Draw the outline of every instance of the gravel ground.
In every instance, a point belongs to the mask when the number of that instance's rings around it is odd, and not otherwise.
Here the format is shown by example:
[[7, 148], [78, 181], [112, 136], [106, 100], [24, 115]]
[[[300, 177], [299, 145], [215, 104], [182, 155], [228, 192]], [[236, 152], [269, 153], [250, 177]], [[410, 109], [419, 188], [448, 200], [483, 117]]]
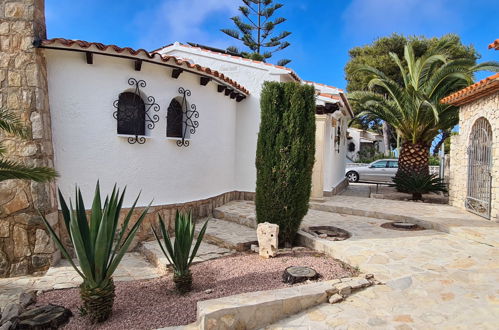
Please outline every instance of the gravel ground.
[[[81, 304], [78, 289], [55, 290], [44, 293], [38, 299], [38, 305], [50, 303], [61, 305], [72, 310], [75, 315], [65, 329], [152, 329], [162, 327], [188, 324], [196, 320], [196, 301], [212, 299], [247, 292], [267, 290], [290, 286], [282, 282], [282, 273], [287, 266], [306, 266], [314, 268], [321, 276], [321, 280], [328, 280], [352, 275], [350, 271], [343, 268], [340, 262], [324, 255], [310, 251], [280, 253], [277, 258], [263, 259], [257, 254], [241, 253], [196, 264], [191, 267], [193, 275], [193, 291], [184, 296], [178, 295], [175, 291], [173, 282], [170, 276], [155, 279], [129, 282], [116, 282], [116, 296], [113, 310], [113, 314], [109, 320], [97, 326], [89, 324], [84, 318], [79, 316], [78, 308]], [[204, 293], [208, 289], [212, 289], [213, 293]]]

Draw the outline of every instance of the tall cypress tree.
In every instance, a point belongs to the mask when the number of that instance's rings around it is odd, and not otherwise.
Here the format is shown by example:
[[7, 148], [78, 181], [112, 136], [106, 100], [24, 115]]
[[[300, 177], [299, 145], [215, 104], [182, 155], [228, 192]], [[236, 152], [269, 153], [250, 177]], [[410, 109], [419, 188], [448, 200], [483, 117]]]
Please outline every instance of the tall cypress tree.
[[[271, 19], [275, 12], [284, 5], [280, 3], [273, 3], [273, 0], [242, 0], [244, 5], [239, 7], [242, 16], [236, 16], [231, 18], [238, 30], [232, 29], [221, 29], [221, 31], [231, 37], [243, 42], [244, 45], [249, 48], [250, 52], [240, 52], [237, 47], [229, 47], [227, 50], [238, 53], [247, 58], [263, 61], [268, 59], [276, 52], [286, 48], [291, 44], [287, 41], [283, 40], [292, 33], [287, 31], [283, 31], [277, 35], [273, 35], [276, 26], [286, 21], [282, 16], [275, 19]], [[282, 59], [276, 64], [284, 66], [289, 63], [290, 59]]]
[[257, 221], [274, 223], [280, 226], [279, 240], [287, 246], [291, 246], [303, 218], [307, 212], [311, 190], [312, 172], [315, 150], [315, 102], [314, 87], [292, 83], [265, 82], [263, 88], [261, 96], [261, 121], [258, 139], [256, 158], [257, 179], [256, 188], [256, 207]]

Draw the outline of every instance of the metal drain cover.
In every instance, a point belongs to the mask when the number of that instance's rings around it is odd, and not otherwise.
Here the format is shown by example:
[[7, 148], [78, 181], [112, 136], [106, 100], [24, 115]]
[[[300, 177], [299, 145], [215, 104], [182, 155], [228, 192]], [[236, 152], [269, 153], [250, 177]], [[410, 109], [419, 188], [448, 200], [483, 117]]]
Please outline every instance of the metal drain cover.
[[403, 229], [413, 229], [417, 227], [417, 225], [416, 224], [401, 222], [394, 222], [391, 224], [395, 227]]

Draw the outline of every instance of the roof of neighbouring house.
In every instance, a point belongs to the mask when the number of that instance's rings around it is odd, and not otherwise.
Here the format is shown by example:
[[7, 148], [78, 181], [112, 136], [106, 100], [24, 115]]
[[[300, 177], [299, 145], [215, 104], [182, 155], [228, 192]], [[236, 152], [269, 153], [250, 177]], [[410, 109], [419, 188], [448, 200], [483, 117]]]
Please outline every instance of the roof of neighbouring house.
[[73, 40], [61, 38], [54, 38], [52, 39], [42, 40], [38, 43], [38, 47], [56, 49], [81, 49], [98, 53], [105, 54], [109, 52], [114, 54], [132, 57], [154, 63], [163, 64], [167, 63], [191, 72], [212, 78], [230, 86], [245, 95], [251, 94], [245, 87], [218, 71], [193, 63], [189, 60], [183, 59], [173, 56], [161, 54], [157, 52], [150, 52], [144, 49], [133, 49], [129, 47], [120, 47], [116, 45], [106, 45], [101, 43], [78, 40]]
[[468, 103], [484, 96], [489, 95], [495, 92], [499, 91], [499, 73], [495, 74], [467, 87], [444, 98], [440, 102], [444, 104], [450, 104], [458, 106]]
[[493, 43], [489, 44], [488, 48], [491, 49], [499, 50], [499, 39], [496, 39]]
[[345, 106], [350, 116], [353, 117], [354, 115], [343, 90], [336, 87], [310, 81], [303, 80], [290, 68], [269, 63], [245, 58], [237, 54], [232, 53], [228, 51], [212, 47], [192, 43], [184, 44], [177, 42], [161, 47], [152, 52], [165, 52], [177, 50], [184, 50], [190, 52], [202, 52], [211, 58], [226, 59], [231, 61], [231, 62], [255, 66], [266, 70], [273, 69], [279, 74], [287, 74], [294, 80], [301, 83], [314, 86], [317, 92], [318, 99], [323, 102], [332, 103], [340, 103]]
[[176, 42], [171, 44], [161, 47], [153, 51], [158, 53], [169, 48], [180, 47], [190, 49], [194, 49], [211, 54], [222, 56], [244, 63], [244, 62], [254, 64], [266, 68], [270, 67], [286, 71], [294, 80], [298, 81], [302, 81], [300, 77], [291, 69], [286, 67], [272, 64], [266, 62], [249, 59], [238, 55], [232, 54], [230, 52], [211, 47], [191, 43], [187, 44]]

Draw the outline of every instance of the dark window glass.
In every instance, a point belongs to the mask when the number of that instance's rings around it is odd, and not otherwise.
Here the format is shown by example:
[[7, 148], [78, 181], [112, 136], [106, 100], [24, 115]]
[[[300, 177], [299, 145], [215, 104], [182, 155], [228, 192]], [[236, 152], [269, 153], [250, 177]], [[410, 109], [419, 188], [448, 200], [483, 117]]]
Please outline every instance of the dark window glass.
[[135, 93], [127, 92], [119, 94], [117, 118], [117, 130], [118, 134], [133, 135], [145, 135], [145, 105], [141, 97]]
[[389, 164], [389, 166], [387, 167], [392, 168], [398, 168], [398, 162], [396, 161], [390, 161]]
[[183, 118], [183, 114], [182, 107], [179, 101], [173, 99], [170, 104], [168, 108], [167, 115], [167, 137], [177, 137], [182, 138]]
[[378, 161], [380, 162], [376, 162], [372, 164], [372, 167], [375, 168], [386, 168], [387, 166], [387, 162], [385, 161]]

